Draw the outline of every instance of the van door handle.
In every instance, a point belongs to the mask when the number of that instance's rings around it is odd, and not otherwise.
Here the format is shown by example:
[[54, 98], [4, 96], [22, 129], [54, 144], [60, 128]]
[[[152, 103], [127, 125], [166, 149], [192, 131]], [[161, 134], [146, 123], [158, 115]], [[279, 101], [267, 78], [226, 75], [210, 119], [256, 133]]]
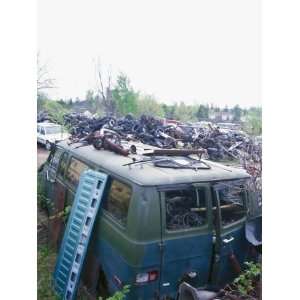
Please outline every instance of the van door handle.
[[228, 243], [232, 242], [234, 239], [234, 237], [231, 237], [227, 239], [223, 239], [223, 242], [227, 244]]

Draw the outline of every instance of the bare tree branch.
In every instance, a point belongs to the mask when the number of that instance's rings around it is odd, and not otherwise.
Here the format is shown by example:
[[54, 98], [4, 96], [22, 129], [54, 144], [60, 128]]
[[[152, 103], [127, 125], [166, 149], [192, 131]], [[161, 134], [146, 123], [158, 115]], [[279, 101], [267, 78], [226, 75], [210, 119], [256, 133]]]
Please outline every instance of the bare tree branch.
[[55, 79], [51, 78], [49, 78], [49, 73], [46, 64], [41, 65], [40, 62], [40, 55], [38, 52], [37, 57], [37, 89], [38, 93], [42, 90], [46, 89], [55, 88], [56, 88], [55, 83]]
[[99, 92], [102, 96], [104, 100], [106, 100], [106, 96], [105, 96], [103, 83], [101, 71], [101, 67], [102, 66], [98, 65], [98, 76], [100, 84], [100, 88], [99, 86], [98, 89]]
[[107, 77], [106, 75], [107, 81], [105, 84], [104, 79], [103, 70], [99, 60], [98, 58], [98, 62], [96, 63], [96, 67], [97, 83], [98, 81], [97, 87], [97, 91], [100, 96], [99, 98], [102, 105], [103, 105], [104, 109], [107, 114], [114, 114], [115, 112], [115, 105], [113, 100], [111, 96], [111, 87], [112, 77], [110, 69], [107, 73]]

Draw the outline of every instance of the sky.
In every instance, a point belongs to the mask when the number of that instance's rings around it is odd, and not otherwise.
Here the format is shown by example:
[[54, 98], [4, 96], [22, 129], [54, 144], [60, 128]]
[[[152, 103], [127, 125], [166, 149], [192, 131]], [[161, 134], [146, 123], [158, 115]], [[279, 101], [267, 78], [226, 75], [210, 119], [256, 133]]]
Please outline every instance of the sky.
[[55, 78], [57, 88], [46, 91], [52, 99], [84, 98], [87, 90], [96, 88], [95, 64], [100, 61], [103, 73], [107, 74], [109, 69], [114, 79], [120, 71], [127, 74], [135, 90], [154, 95], [161, 102], [170, 103], [182, 101], [189, 104], [211, 103], [222, 107], [226, 105], [230, 107], [238, 104], [243, 107], [261, 105], [260, 1], [256, 0], [163, 0], [128, 0], [124, 1], [108, 0], [44, 0], [38, 2], [38, 48], [41, 63], [46, 64], [51, 77]]

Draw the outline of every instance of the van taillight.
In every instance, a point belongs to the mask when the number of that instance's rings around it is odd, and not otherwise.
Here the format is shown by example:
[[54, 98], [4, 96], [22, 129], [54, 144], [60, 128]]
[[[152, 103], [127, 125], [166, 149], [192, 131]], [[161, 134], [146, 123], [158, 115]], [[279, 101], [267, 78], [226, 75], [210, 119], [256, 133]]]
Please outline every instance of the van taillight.
[[138, 273], [136, 276], [136, 283], [140, 284], [141, 283], [145, 283], [155, 281], [158, 277], [158, 271], [154, 270], [155, 271], [151, 271], [143, 273]]

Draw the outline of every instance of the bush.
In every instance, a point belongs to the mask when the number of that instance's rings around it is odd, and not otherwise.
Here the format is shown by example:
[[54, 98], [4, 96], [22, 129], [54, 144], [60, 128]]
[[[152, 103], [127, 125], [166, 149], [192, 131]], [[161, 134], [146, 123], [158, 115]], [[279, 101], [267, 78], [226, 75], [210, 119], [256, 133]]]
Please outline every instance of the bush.
[[[105, 300], [121, 300], [125, 299], [126, 295], [129, 291], [130, 285], [126, 285], [121, 289], [123, 290], [118, 291], [112, 296], [106, 299]], [[102, 297], [100, 297], [99, 300], [104, 300]]]
[[257, 280], [261, 273], [261, 265], [257, 263], [256, 264], [252, 262], [247, 262], [245, 263], [246, 267], [245, 271], [237, 278], [234, 280], [234, 284], [237, 289], [241, 294], [245, 296], [251, 294], [255, 289], [255, 287]]
[[69, 110], [66, 104], [62, 101], [58, 101], [42, 99], [38, 99], [38, 103], [37, 106], [39, 111], [43, 110], [46, 111], [53, 120], [54, 121], [60, 124], [62, 124], [64, 123], [63, 116], [65, 114], [70, 111]]

